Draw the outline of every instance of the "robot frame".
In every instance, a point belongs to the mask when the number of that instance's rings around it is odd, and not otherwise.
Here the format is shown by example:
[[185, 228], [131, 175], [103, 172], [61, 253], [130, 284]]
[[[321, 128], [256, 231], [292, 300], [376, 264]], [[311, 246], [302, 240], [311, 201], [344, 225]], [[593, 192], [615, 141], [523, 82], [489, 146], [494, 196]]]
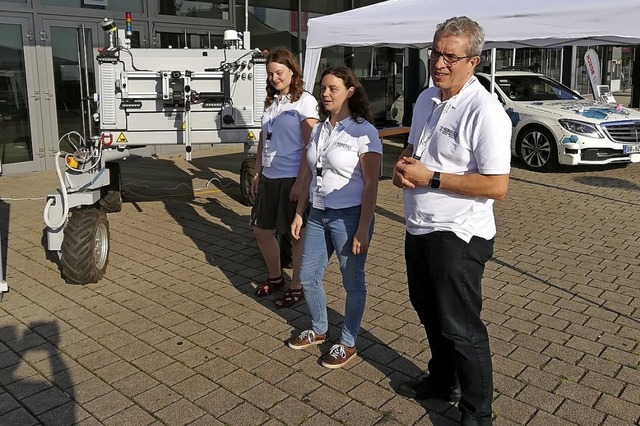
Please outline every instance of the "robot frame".
[[[109, 225], [106, 213], [121, 211], [123, 198], [119, 160], [128, 157], [132, 148], [154, 145], [184, 145], [187, 160], [191, 160], [192, 144], [244, 143], [246, 154], [255, 153], [264, 107], [267, 75], [265, 57], [260, 51], [248, 49], [249, 32], [242, 34], [232, 30], [224, 31], [224, 49], [142, 49], [130, 47], [130, 15], [127, 13], [127, 31], [118, 30], [113, 20], [105, 18], [102, 27], [108, 35], [108, 47], [98, 49], [96, 60], [98, 84], [93, 100], [97, 109], [87, 137], [73, 131], [61, 137], [55, 163], [60, 189], [48, 195], [44, 211], [48, 251], [55, 254], [64, 278], [68, 283], [83, 284], [99, 281], [107, 270], [110, 245]], [[254, 172], [255, 156], [248, 155], [241, 165], [240, 183], [243, 202], [249, 205], [253, 203], [250, 187]], [[181, 69], [169, 68], [171, 64], [180, 64]], [[62, 159], [66, 170], [61, 168]]]

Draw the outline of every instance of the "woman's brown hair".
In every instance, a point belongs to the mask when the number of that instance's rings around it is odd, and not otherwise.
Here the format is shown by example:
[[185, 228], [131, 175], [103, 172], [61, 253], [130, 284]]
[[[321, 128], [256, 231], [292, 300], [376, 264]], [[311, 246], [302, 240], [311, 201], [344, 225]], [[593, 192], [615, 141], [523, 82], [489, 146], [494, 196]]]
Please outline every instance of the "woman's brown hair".
[[[354, 92], [348, 99], [348, 103], [351, 114], [351, 118], [356, 122], [360, 122], [364, 119], [371, 123], [373, 122], [373, 114], [367, 97], [362, 84], [356, 76], [351, 68], [345, 67], [336, 67], [325, 70], [322, 74], [322, 78], [327, 75], [333, 75], [343, 81], [346, 88], [354, 87]], [[331, 115], [325, 108], [320, 95], [319, 98], [319, 115], [321, 120], [324, 120]]]
[[[284, 65], [292, 71], [292, 77], [289, 89], [289, 94], [291, 102], [299, 100], [304, 90], [304, 83], [302, 78], [302, 74], [300, 66], [295, 57], [292, 51], [285, 47], [276, 47], [268, 53], [266, 62], [267, 64], [274, 62]], [[267, 79], [267, 88], [266, 86], [267, 95], [265, 101], [265, 109], [269, 107], [273, 102], [274, 98], [277, 94], [277, 91]]]

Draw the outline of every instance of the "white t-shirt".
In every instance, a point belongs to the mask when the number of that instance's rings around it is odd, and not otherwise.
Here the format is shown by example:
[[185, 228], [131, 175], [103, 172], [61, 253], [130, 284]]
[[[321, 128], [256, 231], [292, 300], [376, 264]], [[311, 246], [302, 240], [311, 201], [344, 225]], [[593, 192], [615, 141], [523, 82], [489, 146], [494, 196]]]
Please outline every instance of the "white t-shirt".
[[[427, 168], [437, 172], [461, 175], [475, 173], [501, 175], [510, 173], [510, 146], [512, 125], [502, 105], [472, 76], [460, 92], [446, 102], [441, 103], [441, 90], [436, 87], [429, 88], [420, 95], [415, 105], [408, 143], [413, 144], [414, 153]], [[474, 236], [490, 239], [495, 236], [496, 230], [493, 209], [494, 200], [488, 198], [467, 196], [427, 187], [403, 190], [407, 231], [413, 235], [425, 234], [436, 231], [451, 231], [467, 242]]]
[[[262, 127], [263, 157], [266, 151], [272, 156], [270, 167], [262, 167], [262, 174], [266, 177], [272, 179], [296, 177], [301, 159], [303, 147], [308, 141], [302, 141], [301, 122], [309, 118], [318, 119], [317, 101], [309, 92], [303, 92], [297, 102], [289, 102], [289, 98], [285, 97], [281, 101], [276, 97], [270, 107], [266, 109], [262, 117]], [[267, 135], [271, 133], [271, 139], [267, 141]]]
[[[377, 130], [372, 124], [365, 120], [359, 123], [349, 117], [337, 123], [333, 129], [328, 119], [316, 125], [313, 130], [310, 142], [307, 147], [307, 161], [312, 171], [312, 176], [310, 188], [310, 202], [313, 203], [313, 193], [317, 186], [316, 171], [319, 164], [322, 168], [322, 185], [319, 192], [324, 195], [324, 208], [341, 209], [361, 205], [364, 186], [364, 180], [360, 163], [360, 156], [368, 152], [382, 153], [382, 144]], [[321, 161], [317, 161], [319, 150], [320, 151]]]

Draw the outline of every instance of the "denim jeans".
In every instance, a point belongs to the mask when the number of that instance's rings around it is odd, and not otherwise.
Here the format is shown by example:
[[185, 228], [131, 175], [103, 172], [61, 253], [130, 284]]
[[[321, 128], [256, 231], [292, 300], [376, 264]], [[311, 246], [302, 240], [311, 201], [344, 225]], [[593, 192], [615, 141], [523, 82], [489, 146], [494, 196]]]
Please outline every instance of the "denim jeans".
[[485, 264], [493, 255], [493, 241], [474, 236], [468, 244], [451, 232], [438, 231], [422, 235], [406, 234], [405, 249], [410, 300], [426, 330], [432, 356], [428, 368], [431, 379], [445, 389], [459, 382], [463, 396], [458, 406], [463, 415], [463, 424], [478, 424], [485, 425], [491, 423], [491, 406], [493, 391], [491, 357], [487, 329], [481, 318], [482, 301], [481, 282]]
[[[354, 255], [352, 251], [353, 238], [358, 228], [360, 218], [361, 206], [342, 209], [329, 209], [321, 210], [312, 208], [308, 220], [305, 232], [300, 276], [306, 300], [312, 319], [312, 330], [317, 334], [325, 334], [328, 330], [327, 300], [323, 282], [323, 276], [330, 257], [335, 252], [339, 262], [343, 285], [346, 291], [345, 313], [340, 343], [349, 347], [355, 346], [366, 302], [365, 267], [367, 254]], [[369, 232], [370, 240], [373, 234], [374, 220], [372, 220]]]

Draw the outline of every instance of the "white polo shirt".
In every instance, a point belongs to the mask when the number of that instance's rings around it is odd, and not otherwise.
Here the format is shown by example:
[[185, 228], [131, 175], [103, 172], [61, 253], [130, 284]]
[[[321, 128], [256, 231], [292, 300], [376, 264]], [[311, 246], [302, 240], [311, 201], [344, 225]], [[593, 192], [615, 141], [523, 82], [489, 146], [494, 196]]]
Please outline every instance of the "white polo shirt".
[[[311, 140], [307, 147], [307, 161], [312, 171], [312, 177], [310, 187], [310, 203], [313, 204], [313, 193], [317, 185], [317, 166], [322, 165], [322, 185], [319, 192], [324, 195], [324, 204], [325, 208], [337, 209], [357, 206], [362, 204], [362, 194], [364, 187], [364, 181], [360, 161], [360, 156], [369, 152], [382, 153], [382, 145], [377, 129], [366, 120], [358, 123], [350, 117], [336, 123], [335, 129], [331, 125], [328, 118], [314, 127]], [[318, 153], [321, 157], [318, 163]]]
[[[460, 92], [445, 102], [440, 102], [441, 92], [439, 88], [432, 87], [424, 91], [416, 101], [408, 142], [414, 146], [414, 155], [419, 155], [421, 162], [429, 169], [437, 172], [462, 175], [474, 173], [502, 175], [509, 174], [511, 157], [510, 146], [512, 125], [502, 105], [472, 76]], [[468, 243], [474, 235], [490, 240], [496, 233], [492, 199], [467, 196], [427, 187], [403, 190], [407, 231], [413, 235], [425, 234], [436, 231], [451, 231]]]
[[[276, 97], [270, 107], [266, 109], [262, 117], [262, 128], [263, 156], [266, 149], [273, 157], [270, 166], [262, 168], [262, 174], [266, 177], [272, 179], [296, 177], [301, 159], [303, 147], [308, 141], [302, 141], [301, 122], [309, 118], [318, 119], [317, 101], [309, 92], [303, 92], [301, 97], [295, 102], [289, 102], [288, 96], [280, 100]], [[267, 141], [267, 135], [271, 133], [271, 139]]]

